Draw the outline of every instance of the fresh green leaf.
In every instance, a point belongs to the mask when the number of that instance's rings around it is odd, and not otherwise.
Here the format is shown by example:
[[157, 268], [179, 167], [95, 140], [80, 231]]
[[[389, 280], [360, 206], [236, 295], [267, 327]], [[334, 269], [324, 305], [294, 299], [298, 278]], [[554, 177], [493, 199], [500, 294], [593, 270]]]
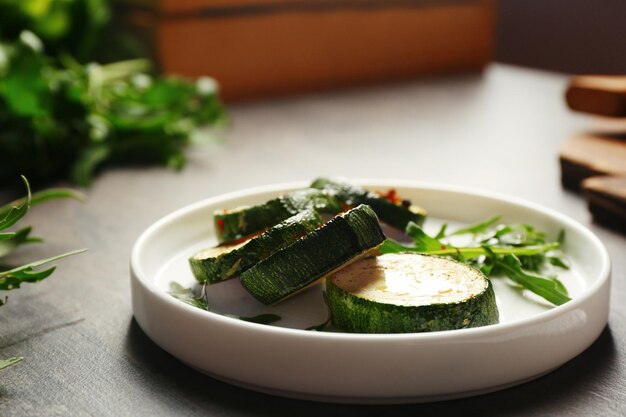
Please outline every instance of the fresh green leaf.
[[77, 158], [74, 164], [70, 175], [73, 181], [82, 186], [87, 186], [91, 183], [91, 179], [96, 168], [104, 162], [111, 155], [111, 148], [103, 144], [98, 144], [84, 149]]
[[6, 206], [0, 208], [0, 230], [3, 230], [11, 226], [12, 226], [25, 216], [29, 209], [30, 204], [31, 200], [31, 192], [29, 184], [27, 179], [23, 176], [21, 176], [26, 186], [27, 192], [27, 197], [22, 201], [17, 204], [10, 204]]
[[[61, 189], [50, 189], [31, 194], [30, 186], [26, 177], [22, 176], [27, 192], [27, 196], [0, 208], [0, 229], [14, 225], [24, 216], [32, 204], [37, 204], [57, 198], [81, 198], [81, 195], [71, 190]], [[20, 288], [21, 284], [27, 282], [32, 283], [40, 281], [50, 276], [55, 270], [55, 266], [39, 271], [34, 269], [38, 267], [65, 257], [79, 253], [85, 250], [79, 250], [36, 261], [5, 271], [0, 271], [0, 290], [8, 291]], [[26, 226], [14, 232], [0, 233], [0, 258], [7, 255], [21, 245], [28, 243], [41, 242], [40, 238], [30, 236], [31, 228]], [[0, 307], [7, 303], [7, 296], [0, 298]]]
[[[170, 289], [167, 293], [181, 301], [192, 306], [208, 311], [210, 311], [206, 296], [206, 284], [201, 287], [201, 295], [196, 295], [193, 289], [184, 287], [176, 282], [170, 282]], [[240, 320], [262, 324], [269, 324], [281, 320], [280, 316], [273, 314], [262, 314], [254, 316], [239, 316], [228, 314], [222, 314], [222, 315]]]
[[501, 216], [496, 215], [491, 217], [486, 220], [480, 222], [457, 230], [453, 232], [448, 236], [460, 235], [465, 234], [476, 234], [483, 233], [491, 227], [500, 220]]
[[[546, 242], [546, 234], [529, 225], [520, 224], [496, 225], [501, 216], [494, 216], [486, 220], [458, 230], [444, 237], [446, 227], [442, 227], [435, 237], [428, 236], [417, 224], [409, 224], [406, 233], [415, 241], [408, 246], [388, 238], [379, 249], [380, 253], [414, 252], [440, 256], [450, 257], [469, 264], [479, 269], [488, 276], [496, 276], [503, 273], [519, 285], [555, 304], [559, 305], [569, 300], [565, 286], [555, 277], [543, 277], [537, 274], [548, 263], [565, 269], [568, 265], [560, 258], [558, 249], [563, 241]], [[471, 234], [474, 242], [462, 247], [449, 244], [446, 238], [463, 234]]]
[[[84, 199], [83, 195], [70, 189], [58, 188], [53, 188], [44, 190], [31, 194], [30, 187], [27, 179], [22, 176], [27, 192], [27, 196], [19, 199], [0, 208], [0, 230], [12, 226], [24, 217], [30, 207], [50, 200], [62, 198], [72, 198], [80, 200]], [[42, 239], [30, 236], [31, 228], [26, 227], [14, 232], [0, 233], [0, 258], [7, 255], [23, 244], [41, 242]]]
[[49, 188], [33, 193], [30, 202], [31, 207], [51, 200], [60, 199], [74, 199], [82, 202], [86, 202], [86, 198], [83, 194], [72, 189], [64, 188]]
[[14, 358], [4, 359], [0, 359], [0, 370], [4, 369], [10, 366], [14, 365], [23, 360], [23, 358], [21, 357], [12, 357]]
[[[33, 32], [25, 32], [20, 36], [15, 35], [12, 43], [2, 43], [2, 36], [6, 35], [2, 12], [11, 13], [0, 4], [0, 70], [0, 148], [3, 152], [3, 162], [0, 166], [0, 179], [4, 180], [23, 172], [34, 182], [67, 176], [81, 185], [88, 185], [98, 167], [115, 164], [156, 163], [175, 169], [180, 169], [185, 165], [184, 150], [192, 141], [192, 135], [199, 126], [220, 126], [226, 119], [214, 82], [203, 80], [196, 83], [177, 77], [155, 77], [147, 73], [152, 63], [144, 59], [133, 59], [104, 64], [82, 65], [76, 55], [72, 55], [70, 50], [49, 49], [50, 44], [45, 42], [43, 48], [37, 47], [41, 43]], [[57, 8], [52, 8], [54, 16], [39, 26], [48, 25], [46, 30], [34, 31], [41, 37], [62, 21], [56, 18]], [[67, 35], [73, 35], [85, 22], [73, 22]], [[91, 21], [97, 20], [94, 11], [86, 13]], [[45, 55], [51, 50], [59, 53], [54, 56]], [[88, 8], [83, 1], [67, 0], [72, 3], [77, 2]], [[46, 40], [51, 42], [54, 38], [48, 33]], [[88, 4], [97, 3], [102, 0], [90, 0]]]
[[42, 239], [28, 236], [33, 228], [29, 227], [25, 227], [12, 234], [14, 235], [9, 238], [0, 240], [0, 258], [4, 257], [13, 251], [21, 245], [29, 243], [37, 243], [42, 242]]
[[537, 230], [531, 226], [520, 224], [514, 224], [510, 225], [501, 225], [497, 230], [494, 236], [500, 244], [517, 246], [526, 245], [533, 245], [545, 243], [546, 239], [545, 233]]
[[[71, 189], [65, 188], [49, 188], [33, 193], [30, 198], [30, 207], [52, 200], [59, 199], [65, 199], [69, 198], [84, 202], [86, 197], [81, 193]], [[16, 200], [4, 206], [0, 207], [0, 218], [5, 217], [12, 208], [16, 206], [21, 206], [27, 203], [27, 196]]]
[[522, 265], [519, 259], [513, 255], [505, 255], [497, 266], [512, 280], [521, 286], [526, 288], [556, 305], [560, 305], [571, 300], [564, 291], [565, 287], [557, 280], [544, 278], [522, 270]]
[[4, 233], [0, 233], [0, 241], [4, 240], [9, 239], [15, 236], [16, 233], [14, 232], [2, 232]]
[[51, 97], [43, 72], [46, 65], [46, 57], [41, 54], [40, 40], [32, 32], [24, 31], [20, 35], [11, 52], [13, 58], [10, 63], [9, 71], [2, 79], [0, 91], [9, 109], [17, 115], [27, 117], [39, 117], [44, 116]]
[[34, 271], [27, 269], [20, 270], [4, 276], [0, 278], [0, 290], [4, 290], [6, 291], [20, 288], [22, 283], [36, 283], [50, 276], [54, 271], [56, 267], [52, 267], [41, 271]]
[[[408, 252], [427, 253], [440, 256], [448, 256], [461, 255], [465, 258], [470, 259], [486, 255], [487, 253], [484, 246], [456, 247], [449, 244], [440, 243], [436, 247], [432, 242], [425, 244], [426, 239], [421, 239], [413, 246], [404, 245], [390, 239], [387, 239], [379, 249], [379, 253], [395, 253]], [[559, 247], [558, 243], [554, 242], [548, 244], [535, 246], [517, 247], [490, 247], [491, 251], [498, 255], [510, 254], [518, 256], [528, 256], [545, 253]], [[428, 237], [430, 239], [435, 239]]]
[[444, 238], [446, 234], [446, 232], [448, 225], [447, 223], [443, 223], [441, 227], [437, 234], [435, 235], [435, 239], [439, 240], [440, 239]]
[[190, 305], [204, 310], [209, 310], [208, 305], [205, 297], [201, 296], [196, 296], [192, 289], [183, 287], [183, 286], [176, 282], [170, 282], [170, 289], [167, 293], [175, 298], [185, 303]]
[[559, 257], [553, 256], [546, 256], [547, 259], [550, 264], [567, 270], [569, 269], [569, 267], [565, 262], [564, 260]]
[[413, 222], [409, 222], [406, 229], [406, 234], [414, 240], [414, 244], [413, 249], [417, 251], [426, 251], [430, 252], [444, 249], [446, 246], [440, 240], [433, 238], [426, 234], [420, 226]]
[[53, 267], [40, 271], [36, 271], [33, 269], [46, 264], [58, 260], [62, 258], [85, 252], [86, 248], [80, 250], [76, 250], [52, 257], [36, 261], [5, 271], [0, 271], [0, 290], [13, 290], [20, 287], [21, 283], [28, 282], [32, 283], [40, 281], [51, 275], [55, 268]]

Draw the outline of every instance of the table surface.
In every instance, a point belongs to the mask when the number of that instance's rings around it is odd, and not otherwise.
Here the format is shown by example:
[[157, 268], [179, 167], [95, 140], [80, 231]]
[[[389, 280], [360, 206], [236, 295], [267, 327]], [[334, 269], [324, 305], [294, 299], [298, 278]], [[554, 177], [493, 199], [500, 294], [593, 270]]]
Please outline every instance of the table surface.
[[[172, 415], [262, 416], [292, 415], [401, 416], [421, 413], [447, 415], [621, 416], [626, 414], [626, 304], [622, 302], [626, 295], [626, 237], [593, 224], [581, 196], [560, 188], [558, 148], [568, 136], [590, 127], [591, 119], [567, 111], [563, 99], [565, 76], [494, 64], [482, 74], [463, 75], [230, 106], [232, 124], [224, 142], [190, 149], [188, 166], [180, 173], [157, 167], [112, 169], [103, 172], [86, 192], [88, 202], [56, 201], [34, 208], [26, 219], [47, 244], [22, 248], [12, 260], [16, 263], [86, 246], [89, 252], [59, 262], [57, 272], [46, 281], [9, 293], [9, 303], [0, 309], [0, 357], [24, 356], [24, 362], [0, 372], [0, 415], [57, 416], [101, 415], [105, 416]], [[513, 195], [557, 210], [588, 226], [605, 243], [614, 264], [609, 325], [589, 349], [552, 373], [522, 385], [491, 394], [447, 402], [394, 406], [361, 406], [318, 403], [274, 397], [225, 384], [191, 370], [154, 344], [133, 319], [129, 282], [129, 253], [138, 235], [157, 219], [187, 204], [226, 192], [266, 184], [311, 179], [322, 174], [361, 178], [394, 178], [429, 181], [477, 188]]]

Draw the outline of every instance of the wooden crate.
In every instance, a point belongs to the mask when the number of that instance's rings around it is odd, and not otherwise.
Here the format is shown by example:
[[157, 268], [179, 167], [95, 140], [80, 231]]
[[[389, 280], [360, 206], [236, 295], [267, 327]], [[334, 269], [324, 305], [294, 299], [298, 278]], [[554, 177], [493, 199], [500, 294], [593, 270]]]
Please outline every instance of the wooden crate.
[[436, 1], [408, 0], [162, 0], [158, 7], [156, 30], [156, 51], [162, 69], [167, 73], [191, 76], [211, 75], [221, 83], [223, 97], [228, 100], [245, 99], [339, 87], [443, 73], [480, 69], [490, 60], [494, 28], [495, 4], [493, 0], [442, 0]]

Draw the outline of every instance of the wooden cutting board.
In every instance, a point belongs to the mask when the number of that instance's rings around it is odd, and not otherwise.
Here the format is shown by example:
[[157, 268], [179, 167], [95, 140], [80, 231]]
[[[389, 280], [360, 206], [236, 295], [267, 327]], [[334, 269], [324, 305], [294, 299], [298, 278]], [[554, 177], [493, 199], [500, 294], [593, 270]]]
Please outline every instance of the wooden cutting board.
[[574, 190], [580, 190], [581, 182], [586, 178], [599, 175], [620, 176], [626, 176], [626, 134], [604, 135], [588, 133], [575, 136], [566, 141], [561, 147], [559, 156], [561, 169], [561, 180], [564, 187]]
[[566, 92], [566, 101], [568, 105], [572, 110], [593, 114], [612, 117], [626, 117], [626, 76], [578, 76], [572, 78]]
[[582, 182], [582, 186], [589, 209], [594, 221], [626, 234], [626, 176], [618, 177], [612, 177], [604, 176], [602, 177], [592, 177], [587, 179]]

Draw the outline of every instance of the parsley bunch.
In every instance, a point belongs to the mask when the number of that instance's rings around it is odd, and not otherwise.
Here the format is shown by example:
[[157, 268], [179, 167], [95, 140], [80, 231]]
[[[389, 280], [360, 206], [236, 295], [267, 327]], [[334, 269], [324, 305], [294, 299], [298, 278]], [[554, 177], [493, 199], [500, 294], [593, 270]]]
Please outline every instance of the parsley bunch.
[[[215, 126], [225, 122], [225, 114], [219, 100], [216, 83], [208, 77], [193, 81], [175, 77], [159, 77], [151, 72], [151, 61], [144, 59], [131, 59], [103, 64], [95, 63], [97, 47], [106, 39], [110, 13], [108, 2], [104, 0], [66, 0], [62, 1], [0, 0], [0, 146], [3, 162], [0, 166], [0, 183], [24, 173], [32, 182], [48, 181], [55, 178], [68, 178], [81, 185], [87, 185], [98, 168], [106, 164], [157, 163], [179, 170], [185, 163], [184, 148], [192, 141], [192, 134], [198, 126]], [[117, 41], [99, 49], [111, 52], [128, 43]], [[121, 53], [125, 58], [133, 54]]]

